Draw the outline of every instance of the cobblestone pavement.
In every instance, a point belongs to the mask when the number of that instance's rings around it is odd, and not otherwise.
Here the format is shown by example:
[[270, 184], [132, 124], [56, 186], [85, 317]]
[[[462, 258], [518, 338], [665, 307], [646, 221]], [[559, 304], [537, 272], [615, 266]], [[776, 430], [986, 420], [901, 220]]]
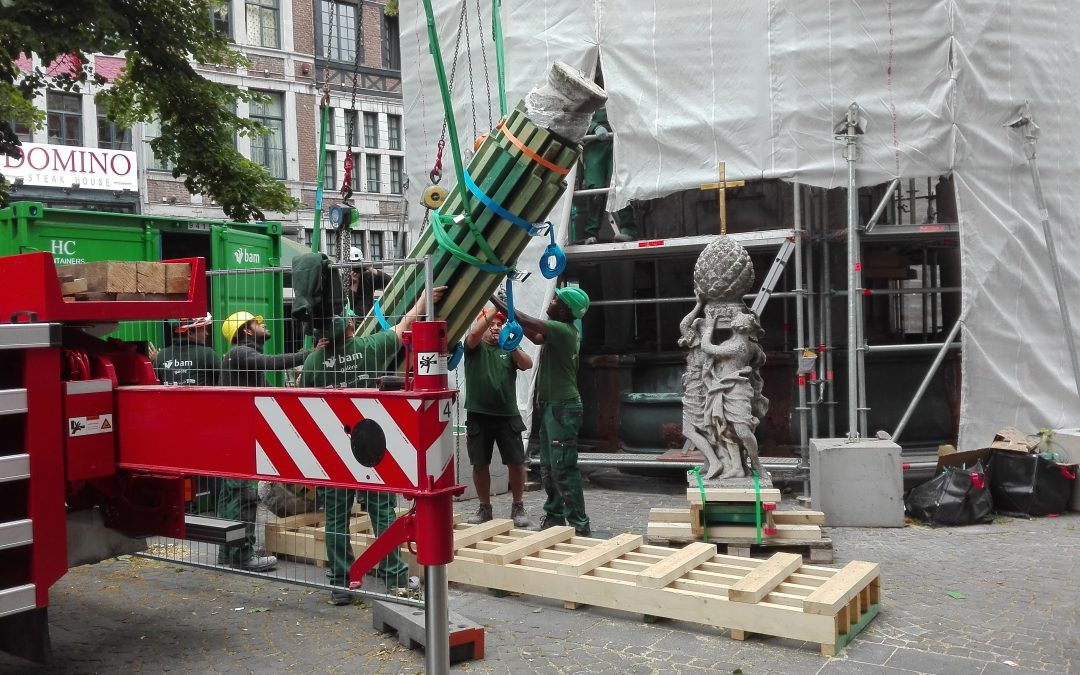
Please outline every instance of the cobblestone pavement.
[[[722, 631], [681, 622], [643, 623], [640, 616], [594, 608], [565, 610], [560, 603], [527, 597], [497, 598], [487, 591], [452, 588], [451, 609], [486, 626], [487, 659], [454, 667], [457, 673], [732, 673], [901, 673], [980, 674], [1080, 673], [1080, 513], [1063, 517], [1031, 520], [999, 519], [992, 525], [950, 529], [830, 529], [838, 565], [857, 558], [882, 564], [884, 595], [882, 612], [850, 647], [831, 660], [818, 655], [816, 646], [762, 636], [734, 642]], [[150, 672], [239, 673], [305, 672], [334, 673], [410, 673], [423, 671], [423, 653], [400, 648], [395, 639], [372, 631], [370, 610], [364, 606], [332, 607], [324, 591], [135, 558], [73, 569], [52, 591], [50, 612], [54, 658], [52, 668], [36, 671], [25, 662], [0, 654], [0, 673], [53, 672], [89, 673]], [[593, 474], [587, 486], [587, 504], [596, 533], [642, 532], [650, 506], [679, 506], [685, 483], [678, 479], [627, 476], [609, 469]], [[531, 515], [538, 518], [543, 495], [535, 491], [526, 497]], [[496, 516], [506, 516], [509, 498], [496, 497]], [[460, 513], [472, 512], [474, 501], [457, 504]]]

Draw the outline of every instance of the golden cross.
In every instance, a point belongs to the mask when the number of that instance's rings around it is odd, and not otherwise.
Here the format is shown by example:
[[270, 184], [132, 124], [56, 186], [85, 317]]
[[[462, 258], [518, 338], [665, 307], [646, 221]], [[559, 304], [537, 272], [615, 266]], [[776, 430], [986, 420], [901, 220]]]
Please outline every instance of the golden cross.
[[726, 194], [726, 189], [734, 187], [740, 187], [745, 185], [745, 181], [740, 180], [736, 181], [726, 181], [726, 165], [723, 161], [718, 164], [718, 182], [703, 184], [700, 186], [700, 190], [719, 190], [719, 203], [718, 207], [720, 230], [720, 235], [726, 235], [727, 231]]

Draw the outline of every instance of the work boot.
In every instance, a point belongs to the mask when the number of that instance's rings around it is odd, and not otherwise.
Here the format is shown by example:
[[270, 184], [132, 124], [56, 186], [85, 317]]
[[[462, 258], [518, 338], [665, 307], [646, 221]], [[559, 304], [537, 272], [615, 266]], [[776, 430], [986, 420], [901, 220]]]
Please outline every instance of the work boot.
[[493, 520], [493, 514], [492, 505], [489, 503], [479, 503], [476, 514], [468, 519], [467, 523], [472, 525], [481, 524]]
[[592, 533], [590, 527], [587, 526], [583, 528], [576, 528], [575, 535], [579, 537], [591, 537]]
[[241, 568], [248, 571], [262, 572], [271, 570], [275, 568], [277, 563], [277, 558], [272, 555], [259, 556], [254, 554], [240, 564]]
[[585, 239], [583, 243], [585, 245], [593, 245], [598, 243], [598, 238], [594, 236], [590, 236], [586, 238]]
[[330, 603], [336, 606], [341, 606], [351, 604], [352, 600], [352, 594], [345, 590], [341, 589], [332, 589]]
[[527, 529], [532, 527], [532, 522], [527, 515], [525, 509], [523, 502], [513, 502], [511, 510], [510, 517], [513, 521], [514, 527], [522, 529]]
[[613, 236], [613, 241], [619, 243], [632, 241], [636, 238], [629, 234], [619, 232]]
[[565, 526], [566, 523], [565, 519], [553, 516], [550, 514], [545, 513], [539, 525], [539, 530], [543, 530], [558, 526]]

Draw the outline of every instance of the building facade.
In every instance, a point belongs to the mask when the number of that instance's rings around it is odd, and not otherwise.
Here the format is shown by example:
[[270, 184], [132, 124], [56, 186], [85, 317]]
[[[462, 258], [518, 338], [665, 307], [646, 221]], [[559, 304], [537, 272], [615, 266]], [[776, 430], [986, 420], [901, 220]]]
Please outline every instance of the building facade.
[[[303, 244], [311, 241], [318, 174], [320, 99], [327, 83], [330, 90], [331, 121], [324, 184], [324, 212], [339, 199], [346, 155], [352, 155], [353, 202], [362, 215], [362, 230], [353, 239], [369, 259], [393, 257], [407, 249], [404, 219], [404, 149], [400, 68], [396, 18], [385, 16], [383, 3], [360, 0], [222, 0], [207, 17], [250, 61], [246, 68], [196, 67], [205, 78], [264, 94], [266, 102], [239, 105], [238, 115], [258, 120], [272, 132], [257, 138], [237, 136], [237, 149], [282, 181], [303, 206], [293, 214], [266, 213], [267, 219], [283, 221], [288, 234]], [[49, 91], [40, 96], [37, 105], [48, 114], [46, 126], [33, 132], [21, 125], [15, 130], [26, 145], [24, 166], [13, 168], [9, 159], [3, 171], [13, 182], [12, 199], [42, 201], [52, 206], [214, 219], [224, 218], [221, 208], [209, 197], [190, 194], [168, 166], [156, 158], [149, 144], [159, 133], [156, 123], [122, 130], [105, 118], [106, 112], [94, 103], [97, 85], [89, 84], [79, 93]], [[110, 159], [117, 170], [131, 168], [92, 185], [69, 174], [76, 161], [94, 161], [108, 167]], [[94, 69], [111, 82], [125, 65], [122, 57], [93, 55]], [[336, 257], [337, 238], [332, 231], [322, 238], [322, 250]], [[53, 74], [73, 66], [61, 58], [48, 67]], [[20, 64], [27, 72], [38, 63], [28, 58]]]

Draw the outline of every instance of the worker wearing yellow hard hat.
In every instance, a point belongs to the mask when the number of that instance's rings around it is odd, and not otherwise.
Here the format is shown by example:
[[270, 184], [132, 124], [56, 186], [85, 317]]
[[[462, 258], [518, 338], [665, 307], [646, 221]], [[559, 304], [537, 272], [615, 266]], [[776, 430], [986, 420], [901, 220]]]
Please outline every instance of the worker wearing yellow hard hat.
[[[590, 300], [586, 292], [576, 287], [564, 287], [556, 290], [553, 298], [547, 309], [547, 321], [515, 311], [515, 318], [522, 327], [524, 336], [536, 344], [543, 346], [539, 359], [536, 390], [540, 406], [540, 446], [541, 480], [547, 495], [540, 529], [568, 524], [574, 527], [579, 536], [591, 536], [590, 522], [586, 513], [578, 461], [578, 435], [582, 422], [582, 405], [577, 385], [579, 339], [575, 321], [582, 318], [589, 308]], [[506, 311], [505, 301], [495, 296], [492, 301], [500, 311]]]
[[[290, 354], [266, 355], [263, 350], [270, 333], [262, 317], [247, 311], [238, 311], [225, 318], [220, 331], [232, 346], [223, 357], [219, 382], [220, 386], [257, 387], [270, 386], [265, 371], [279, 371], [301, 366], [309, 351], [302, 351]], [[238, 543], [221, 547], [218, 562], [251, 571], [266, 571], [274, 568], [278, 560], [270, 554], [259, 555], [255, 549], [256, 538], [255, 529], [258, 501], [257, 482], [239, 479], [223, 479], [218, 493], [217, 514], [220, 518], [244, 522], [246, 526], [245, 537]]]

